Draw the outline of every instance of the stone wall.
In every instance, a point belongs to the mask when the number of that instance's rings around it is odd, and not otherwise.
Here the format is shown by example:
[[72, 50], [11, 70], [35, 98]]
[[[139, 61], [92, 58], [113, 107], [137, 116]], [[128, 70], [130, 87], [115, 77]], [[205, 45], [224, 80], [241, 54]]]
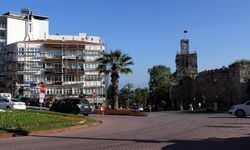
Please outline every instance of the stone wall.
[[208, 70], [201, 72], [196, 75], [183, 77], [182, 79], [174, 80], [177, 83], [172, 84], [170, 97], [174, 105], [173, 107], [177, 109], [181, 109], [181, 103], [184, 108], [188, 109], [189, 104], [192, 103], [195, 108], [197, 108], [199, 102], [202, 103], [203, 108], [212, 109], [215, 102], [217, 102], [220, 109], [225, 109], [233, 104], [238, 103], [245, 101], [249, 99], [249, 94], [247, 91], [248, 86], [247, 82], [247, 78], [250, 73], [250, 64], [233, 64], [228, 67], [224, 67], [220, 69]]

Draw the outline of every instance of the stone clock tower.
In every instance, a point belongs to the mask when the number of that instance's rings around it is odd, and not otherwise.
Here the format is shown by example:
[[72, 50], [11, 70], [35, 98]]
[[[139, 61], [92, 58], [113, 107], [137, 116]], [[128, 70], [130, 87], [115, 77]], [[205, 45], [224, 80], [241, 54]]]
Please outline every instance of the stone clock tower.
[[190, 53], [189, 50], [189, 40], [187, 39], [181, 39], [180, 42], [180, 49], [181, 47], [180, 53], [177, 53], [175, 61], [176, 63], [176, 76], [179, 80], [180, 79], [186, 76], [192, 76], [197, 74], [198, 73], [197, 64], [197, 55], [194, 51], [194, 53]]
[[176, 71], [172, 74], [171, 78], [170, 97], [170, 98], [172, 102], [172, 108], [175, 109], [183, 109], [184, 105], [185, 104], [189, 104], [192, 98], [190, 97], [192, 97], [191, 93], [193, 93], [192, 88], [192, 79], [198, 74], [197, 63], [197, 55], [194, 51], [194, 53], [190, 53], [189, 50], [189, 39], [181, 39], [180, 42], [180, 52], [178, 52], [175, 59], [176, 65]]

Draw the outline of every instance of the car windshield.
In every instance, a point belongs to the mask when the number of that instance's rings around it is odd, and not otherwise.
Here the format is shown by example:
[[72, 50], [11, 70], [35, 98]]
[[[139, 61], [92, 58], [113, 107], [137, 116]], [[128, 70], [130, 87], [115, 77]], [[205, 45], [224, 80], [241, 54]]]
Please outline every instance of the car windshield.
[[73, 104], [80, 104], [80, 100], [78, 99], [74, 99], [70, 100]]
[[244, 104], [246, 105], [250, 105], [250, 101], [249, 101]]
[[20, 100], [16, 99], [11, 99], [12, 102], [22, 102]]
[[78, 99], [64, 99], [60, 101], [63, 101], [68, 104], [80, 104], [80, 100]]
[[7, 102], [9, 102], [9, 100], [5, 98], [1, 97], [0, 98], [0, 103]]
[[81, 104], [89, 104], [89, 101], [85, 99], [83, 99], [82, 101], [81, 99]]

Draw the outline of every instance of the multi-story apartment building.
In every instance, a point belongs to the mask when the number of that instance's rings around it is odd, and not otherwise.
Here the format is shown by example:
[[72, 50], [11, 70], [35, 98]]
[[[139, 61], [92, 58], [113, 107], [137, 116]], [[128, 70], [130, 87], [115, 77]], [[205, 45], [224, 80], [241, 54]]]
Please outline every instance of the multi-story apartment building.
[[[10, 92], [14, 94], [22, 94], [29, 97], [39, 97], [39, 86], [42, 82], [46, 84], [46, 96], [78, 96], [82, 94], [88, 98], [90, 102], [101, 102], [105, 100], [106, 86], [106, 78], [104, 74], [100, 74], [97, 69], [98, 65], [97, 59], [103, 56], [103, 52], [105, 51], [105, 46], [100, 37], [96, 36], [88, 36], [84, 33], [75, 36], [67, 35], [49, 35], [48, 30], [48, 17], [34, 15], [29, 11], [25, 9], [22, 14], [12, 13], [6, 13], [0, 17], [0, 24], [3, 28], [4, 33], [0, 58], [2, 66], [1, 67], [2, 72], [1, 76], [1, 91], [6, 92]], [[16, 30], [20, 30], [17, 35], [17, 38], [15, 35]], [[2, 31], [0, 27], [0, 34]]]

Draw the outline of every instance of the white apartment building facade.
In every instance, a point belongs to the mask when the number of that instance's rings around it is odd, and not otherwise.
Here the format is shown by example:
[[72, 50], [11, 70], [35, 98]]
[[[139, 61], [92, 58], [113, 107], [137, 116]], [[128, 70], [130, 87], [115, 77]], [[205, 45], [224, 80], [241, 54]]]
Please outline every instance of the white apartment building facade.
[[[79, 33], [79, 35], [49, 35], [48, 17], [34, 15], [30, 12], [24, 12], [23, 14], [11, 13], [6, 13], [0, 17], [0, 34], [1, 32], [1, 19], [5, 37], [2, 35], [2, 50], [0, 47], [1, 67], [2, 73], [0, 77], [0, 85], [5, 85], [1, 90], [4, 92], [10, 92], [14, 94], [22, 94], [29, 97], [39, 97], [39, 87], [40, 83], [46, 83], [46, 96], [68, 97], [69, 96], [76, 97], [82, 94], [86, 96], [91, 103], [101, 103], [105, 100], [106, 90], [106, 77], [97, 70], [99, 63], [95, 60], [102, 57], [105, 50], [105, 46], [100, 37], [96, 36], [89, 36], [85, 33]], [[21, 30], [15, 37], [16, 30]]]

